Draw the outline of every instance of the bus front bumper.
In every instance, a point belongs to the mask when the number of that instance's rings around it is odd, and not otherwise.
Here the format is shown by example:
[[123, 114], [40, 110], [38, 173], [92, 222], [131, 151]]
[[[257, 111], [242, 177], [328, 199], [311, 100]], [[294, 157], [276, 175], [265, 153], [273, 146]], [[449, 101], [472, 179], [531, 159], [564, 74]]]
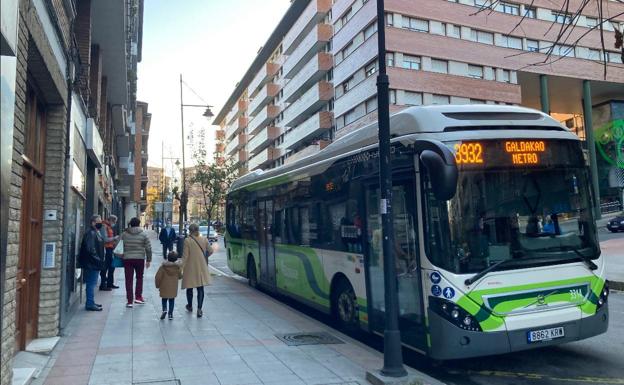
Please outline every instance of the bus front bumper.
[[565, 336], [561, 338], [533, 343], [527, 342], [527, 332], [537, 328], [531, 328], [508, 331], [488, 332], [474, 332], [461, 329], [429, 309], [428, 313], [429, 319], [429, 330], [431, 338], [430, 357], [441, 360], [458, 359], [499, 354], [542, 347], [580, 340], [604, 333], [608, 327], [609, 316], [607, 303], [595, 315], [568, 322], [541, 326], [537, 329], [544, 329], [563, 326], [565, 330]]

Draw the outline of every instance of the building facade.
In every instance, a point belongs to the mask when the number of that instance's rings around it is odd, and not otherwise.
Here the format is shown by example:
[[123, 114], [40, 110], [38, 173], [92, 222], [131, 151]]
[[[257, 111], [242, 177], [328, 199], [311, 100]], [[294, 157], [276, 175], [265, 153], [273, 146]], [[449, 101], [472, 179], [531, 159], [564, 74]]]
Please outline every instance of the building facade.
[[[591, 4], [579, 15], [561, 13], [562, 1], [553, 3], [527, 0], [496, 2], [490, 7], [488, 0], [385, 0], [386, 60], [390, 86], [391, 113], [413, 105], [446, 104], [517, 104], [543, 110], [571, 128], [582, 138], [586, 137], [585, 125], [591, 121], [592, 111], [583, 111], [583, 99], [590, 99], [590, 106], [600, 107], [601, 117], [609, 117], [599, 126], [592, 124], [592, 130], [604, 134], [604, 130], [616, 132], [621, 123], [624, 77], [621, 50], [614, 49], [615, 31], [624, 29], [624, 3], [608, 0], [603, 1], [604, 14], [615, 16], [603, 22], [605, 49], [601, 48], [597, 5]], [[376, 1], [362, 0], [302, 0], [294, 1], [214, 121], [218, 126], [217, 158], [231, 157], [239, 164], [241, 173], [278, 166], [319, 151], [329, 141], [347, 134], [377, 119], [377, 22]], [[624, 167], [616, 162], [623, 145], [615, 139], [608, 144], [601, 175], [612, 175], [601, 183], [601, 196], [621, 201]], [[565, 40], [556, 37], [565, 25], [573, 26]]]
[[143, 0], [93, 1], [89, 0], [29, 1], [2, 1], [2, 221], [0, 231], [2, 252], [0, 269], [2, 338], [0, 384], [11, 382], [13, 355], [28, 348], [29, 343], [38, 338], [58, 336], [69, 321], [78, 304], [81, 273], [75, 263], [81, 235], [93, 214], [123, 216], [123, 191], [129, 183], [120, 177], [129, 166], [123, 159], [134, 156], [135, 149], [123, 145], [136, 118], [136, 64], [140, 60]]

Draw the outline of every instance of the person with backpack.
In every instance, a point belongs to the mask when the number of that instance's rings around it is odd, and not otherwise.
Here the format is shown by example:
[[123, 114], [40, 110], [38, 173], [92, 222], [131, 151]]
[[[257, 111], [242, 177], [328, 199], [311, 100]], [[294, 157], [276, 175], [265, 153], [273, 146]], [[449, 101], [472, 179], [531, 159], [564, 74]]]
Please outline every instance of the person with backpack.
[[208, 256], [212, 254], [212, 249], [208, 242], [207, 238], [201, 236], [199, 230], [199, 226], [194, 223], [189, 226], [190, 235], [184, 240], [183, 253], [183, 269], [182, 288], [186, 290], [187, 303], [186, 310], [192, 313], [193, 309], [192, 303], [193, 301], [193, 289], [195, 288], [197, 292], [197, 317], [201, 318], [203, 315], [202, 307], [204, 298], [204, 287], [210, 283], [210, 275], [207, 262]]
[[162, 313], [159, 319], [164, 320], [168, 313], [169, 320], [173, 320], [173, 312], [176, 298], [178, 291], [178, 282], [182, 277], [182, 270], [180, 264], [177, 263], [178, 255], [176, 251], [170, 251], [167, 257], [167, 261], [164, 261], [157, 271], [155, 278], [155, 287], [159, 289], [161, 300], [162, 298]]

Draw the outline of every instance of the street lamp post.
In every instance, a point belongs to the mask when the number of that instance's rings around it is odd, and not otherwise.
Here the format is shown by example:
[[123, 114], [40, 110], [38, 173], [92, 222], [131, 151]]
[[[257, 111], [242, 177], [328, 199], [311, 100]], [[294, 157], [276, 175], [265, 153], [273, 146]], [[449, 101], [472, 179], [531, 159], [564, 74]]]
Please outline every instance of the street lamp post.
[[401, 340], [398, 322], [398, 304], [397, 281], [394, 250], [394, 237], [392, 207], [392, 176], [390, 168], [390, 134], [389, 111], [389, 81], [386, 73], [385, 24], [384, 0], [377, 0], [378, 67], [379, 66], [377, 81], [379, 153], [380, 185], [380, 210], [382, 225], [383, 247], [383, 254], [385, 314], [384, 347], [384, 364], [380, 374], [390, 377], [402, 377], [408, 375], [403, 365]]
[[186, 187], [185, 164], [185, 145], [184, 122], [184, 115], [183, 113], [184, 107], [200, 107], [206, 109], [203, 115], [208, 118], [214, 116], [210, 109], [211, 105], [184, 104], [183, 99], [183, 83], [182, 74], [180, 74], [180, 102], [181, 124], [182, 146], [182, 170], [181, 177], [182, 191], [180, 195], [179, 231], [181, 239], [183, 233], [186, 237], [186, 229], [184, 224], [188, 217], [187, 212], [187, 203], [188, 195]]

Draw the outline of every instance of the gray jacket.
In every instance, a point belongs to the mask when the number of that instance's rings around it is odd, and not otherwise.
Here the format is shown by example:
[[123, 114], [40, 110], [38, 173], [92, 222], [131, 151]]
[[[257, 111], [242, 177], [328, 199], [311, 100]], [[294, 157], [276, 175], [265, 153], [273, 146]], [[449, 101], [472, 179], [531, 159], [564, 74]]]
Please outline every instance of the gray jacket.
[[123, 246], [124, 250], [123, 259], [147, 259], [148, 263], [152, 261], [152, 255], [151, 244], [147, 235], [140, 227], [130, 227], [122, 234], [121, 238], [124, 242]]

